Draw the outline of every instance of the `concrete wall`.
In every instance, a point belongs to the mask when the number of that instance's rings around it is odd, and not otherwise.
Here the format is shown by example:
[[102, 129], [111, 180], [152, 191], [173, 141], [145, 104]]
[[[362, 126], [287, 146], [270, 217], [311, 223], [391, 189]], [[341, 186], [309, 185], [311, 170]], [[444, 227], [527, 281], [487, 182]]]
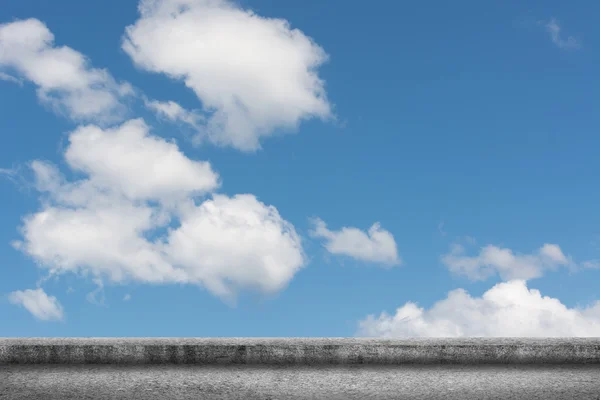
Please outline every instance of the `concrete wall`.
[[315, 339], [297, 338], [282, 339], [250, 338], [203, 339], [199, 338], [59, 338], [0, 338], [0, 365], [21, 364], [161, 364], [236, 365], [252, 364], [267, 365], [344, 365], [355, 364], [378, 365], [409, 364], [531, 364], [535, 365], [558, 364], [600, 364], [600, 338], [579, 338], [541, 339], [519, 338], [427, 339], [409, 339], [403, 340], [324, 338]]

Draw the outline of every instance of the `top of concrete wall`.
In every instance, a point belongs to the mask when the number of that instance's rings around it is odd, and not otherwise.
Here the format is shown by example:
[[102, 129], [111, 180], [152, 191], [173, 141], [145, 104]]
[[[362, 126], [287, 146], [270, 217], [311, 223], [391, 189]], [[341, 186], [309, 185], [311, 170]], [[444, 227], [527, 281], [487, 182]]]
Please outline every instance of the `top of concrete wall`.
[[217, 364], [310, 365], [327, 364], [340, 365], [359, 364], [380, 365], [403, 364], [600, 364], [600, 338], [472, 338], [373, 339], [351, 338], [0, 338], [0, 365], [5, 364], [197, 364], [204, 365]]

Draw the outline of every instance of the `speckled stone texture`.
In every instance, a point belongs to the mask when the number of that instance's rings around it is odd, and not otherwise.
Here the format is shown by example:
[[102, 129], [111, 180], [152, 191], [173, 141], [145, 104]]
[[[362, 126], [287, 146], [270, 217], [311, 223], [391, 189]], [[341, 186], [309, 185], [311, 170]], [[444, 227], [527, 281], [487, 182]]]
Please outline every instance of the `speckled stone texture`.
[[0, 365], [23, 364], [100, 364], [123, 365], [167, 364], [224, 365], [357, 365], [440, 364], [461, 364], [465, 365], [486, 364], [600, 364], [600, 338], [561, 338], [543, 339], [521, 338], [423, 339], [388, 340], [384, 339], [324, 338], [307, 339], [303, 338], [225, 338], [221, 339], [187, 338], [0, 338]]
[[110, 400], [116, 399], [139, 400], [218, 400], [226, 399], [247, 400], [296, 400], [305, 399], [338, 400], [389, 399], [398, 400], [430, 400], [434, 399], [457, 400], [516, 400], [597, 400], [600, 396], [600, 368], [596, 365], [480, 365], [407, 365], [385, 366], [261, 366], [238, 365], [226, 366], [170, 365], [130, 365], [122, 366], [100, 365], [15, 365], [0, 367], [0, 399], [5, 400]]
[[491, 339], [413, 339], [403, 340], [361, 339], [269, 339], [239, 338], [213, 339], [126, 338], [28, 339], [0, 338], [0, 400], [35, 399], [53, 400], [82, 399], [238, 399], [250, 400], [301, 399], [439, 399], [458, 400], [489, 399], [529, 399], [600, 400], [600, 338], [533, 339], [529, 338]]

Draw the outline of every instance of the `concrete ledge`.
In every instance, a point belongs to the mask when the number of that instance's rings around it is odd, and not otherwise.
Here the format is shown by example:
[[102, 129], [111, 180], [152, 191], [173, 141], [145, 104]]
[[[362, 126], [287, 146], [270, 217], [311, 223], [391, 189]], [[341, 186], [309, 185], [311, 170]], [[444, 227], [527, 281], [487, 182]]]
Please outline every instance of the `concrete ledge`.
[[168, 364], [221, 365], [354, 365], [449, 364], [476, 365], [481, 364], [517, 364], [540, 365], [563, 364], [600, 364], [600, 338], [551, 338], [543, 339], [521, 338], [421, 339], [390, 340], [384, 339], [316, 338], [280, 338], [99, 338], [0, 338], [0, 365], [23, 364], [103, 364], [126, 365]]

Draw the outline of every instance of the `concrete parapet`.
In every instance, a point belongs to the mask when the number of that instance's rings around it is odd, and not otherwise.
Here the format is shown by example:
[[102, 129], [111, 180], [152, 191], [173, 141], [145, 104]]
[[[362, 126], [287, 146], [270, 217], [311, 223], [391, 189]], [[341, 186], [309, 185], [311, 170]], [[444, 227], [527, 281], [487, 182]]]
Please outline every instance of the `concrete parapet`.
[[600, 338], [480, 338], [458, 339], [370, 339], [348, 338], [0, 338], [0, 365], [21, 364], [106, 364], [123, 365], [170, 364], [221, 365], [354, 365], [441, 364], [530, 364], [539, 365], [562, 364], [600, 364]]

